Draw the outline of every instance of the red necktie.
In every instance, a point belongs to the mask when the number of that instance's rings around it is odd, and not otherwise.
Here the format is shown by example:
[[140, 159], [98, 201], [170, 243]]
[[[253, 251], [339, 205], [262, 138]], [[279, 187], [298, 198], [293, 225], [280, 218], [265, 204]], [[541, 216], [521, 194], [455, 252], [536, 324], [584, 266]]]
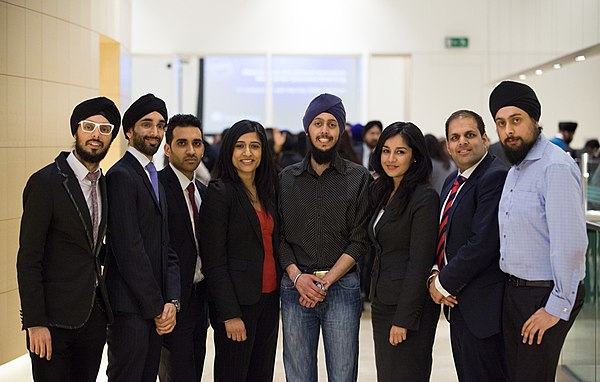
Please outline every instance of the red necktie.
[[444, 267], [445, 244], [447, 228], [448, 219], [451, 208], [456, 195], [461, 185], [468, 179], [460, 175], [454, 180], [453, 186], [450, 191], [446, 204], [445, 204], [439, 228], [438, 243], [436, 248], [437, 260], [438, 269], [440, 270]]
[[187, 187], [186, 189], [188, 193], [191, 204], [193, 215], [193, 222], [195, 234], [196, 238], [199, 244], [198, 234], [199, 234], [198, 224], [199, 218], [199, 212], [196, 204], [195, 197], [195, 186], [193, 182], [191, 182]]

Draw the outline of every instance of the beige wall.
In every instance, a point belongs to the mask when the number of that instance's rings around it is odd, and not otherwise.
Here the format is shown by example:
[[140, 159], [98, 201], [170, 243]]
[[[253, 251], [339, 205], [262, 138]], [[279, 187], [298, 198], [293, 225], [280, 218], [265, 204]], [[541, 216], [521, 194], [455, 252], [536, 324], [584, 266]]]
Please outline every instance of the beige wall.
[[[0, 0], [0, 294], [0, 365], [26, 353], [24, 332], [20, 331], [19, 302], [15, 268], [22, 201], [21, 193], [30, 174], [52, 161], [60, 150], [70, 149], [73, 139], [70, 133], [69, 118], [73, 107], [83, 100], [100, 94], [100, 36], [104, 34], [120, 44], [121, 55], [128, 56], [130, 44], [130, 1], [114, 0]], [[129, 78], [122, 77], [120, 101], [129, 103]], [[110, 94], [111, 98], [118, 96], [118, 92]], [[130, 63], [126, 57], [121, 62]], [[120, 73], [131, 71], [127, 68]]]

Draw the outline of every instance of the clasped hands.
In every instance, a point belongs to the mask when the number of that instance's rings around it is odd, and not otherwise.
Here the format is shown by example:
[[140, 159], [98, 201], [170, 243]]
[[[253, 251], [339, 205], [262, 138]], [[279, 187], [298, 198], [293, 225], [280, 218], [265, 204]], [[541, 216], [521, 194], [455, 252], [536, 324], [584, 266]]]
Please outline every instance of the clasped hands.
[[430, 295], [433, 301], [437, 304], [441, 304], [446, 305], [450, 307], [454, 307], [458, 302], [457, 297], [450, 295], [446, 297], [436, 288], [435, 284], [435, 280], [439, 274], [436, 270], [432, 277], [433, 278], [429, 281], [429, 285], [428, 287]]
[[[306, 273], [301, 273], [296, 279], [295, 286], [300, 295], [299, 302], [301, 305], [307, 308], [314, 308], [317, 303], [324, 301], [328, 289], [330, 285], [329, 281], [325, 278], [320, 278], [312, 274]], [[317, 284], [317, 283], [322, 284], [322, 289]]]
[[156, 328], [156, 332], [160, 335], [168, 334], [173, 330], [176, 324], [176, 318], [177, 310], [176, 306], [172, 303], [169, 302], [164, 304], [163, 311], [162, 313], [154, 318]]

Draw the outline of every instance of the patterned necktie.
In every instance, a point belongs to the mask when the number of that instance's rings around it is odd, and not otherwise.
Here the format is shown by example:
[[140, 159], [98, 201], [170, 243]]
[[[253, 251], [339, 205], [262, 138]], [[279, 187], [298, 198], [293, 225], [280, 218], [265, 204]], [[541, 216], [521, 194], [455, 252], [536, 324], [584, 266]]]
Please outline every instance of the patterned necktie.
[[193, 182], [188, 185], [186, 189], [188, 193], [191, 204], [193, 215], [193, 220], [194, 230], [196, 238], [199, 243], [198, 237], [199, 231], [198, 227], [199, 217], [199, 213], [198, 208], [196, 204], [195, 197], [195, 186]]
[[157, 171], [153, 162], [149, 162], [145, 167], [149, 173], [152, 186], [157, 199], [159, 202], [159, 191], [158, 178]]
[[444, 267], [445, 246], [447, 227], [448, 220], [451, 208], [456, 195], [460, 187], [467, 179], [460, 174], [454, 181], [453, 185], [448, 196], [448, 198], [443, 211], [441, 220], [439, 228], [438, 238], [438, 243], [436, 248], [437, 260], [438, 269], [440, 270]]
[[89, 172], [86, 177], [91, 183], [92, 212], [92, 218], [93, 238], [94, 246], [97, 244], [99, 227], [99, 212], [97, 188], [97, 182], [100, 176], [101, 172], [99, 170], [93, 173]]

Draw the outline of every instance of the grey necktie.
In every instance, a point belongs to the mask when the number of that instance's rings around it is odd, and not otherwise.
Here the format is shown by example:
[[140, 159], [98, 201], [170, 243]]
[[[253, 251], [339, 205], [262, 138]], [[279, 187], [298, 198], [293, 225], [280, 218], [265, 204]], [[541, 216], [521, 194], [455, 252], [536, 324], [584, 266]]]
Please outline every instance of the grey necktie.
[[93, 173], [89, 172], [86, 177], [91, 183], [92, 212], [92, 220], [93, 236], [94, 246], [97, 244], [99, 227], [99, 212], [97, 188], [97, 182], [100, 176], [101, 172], [99, 170]]

